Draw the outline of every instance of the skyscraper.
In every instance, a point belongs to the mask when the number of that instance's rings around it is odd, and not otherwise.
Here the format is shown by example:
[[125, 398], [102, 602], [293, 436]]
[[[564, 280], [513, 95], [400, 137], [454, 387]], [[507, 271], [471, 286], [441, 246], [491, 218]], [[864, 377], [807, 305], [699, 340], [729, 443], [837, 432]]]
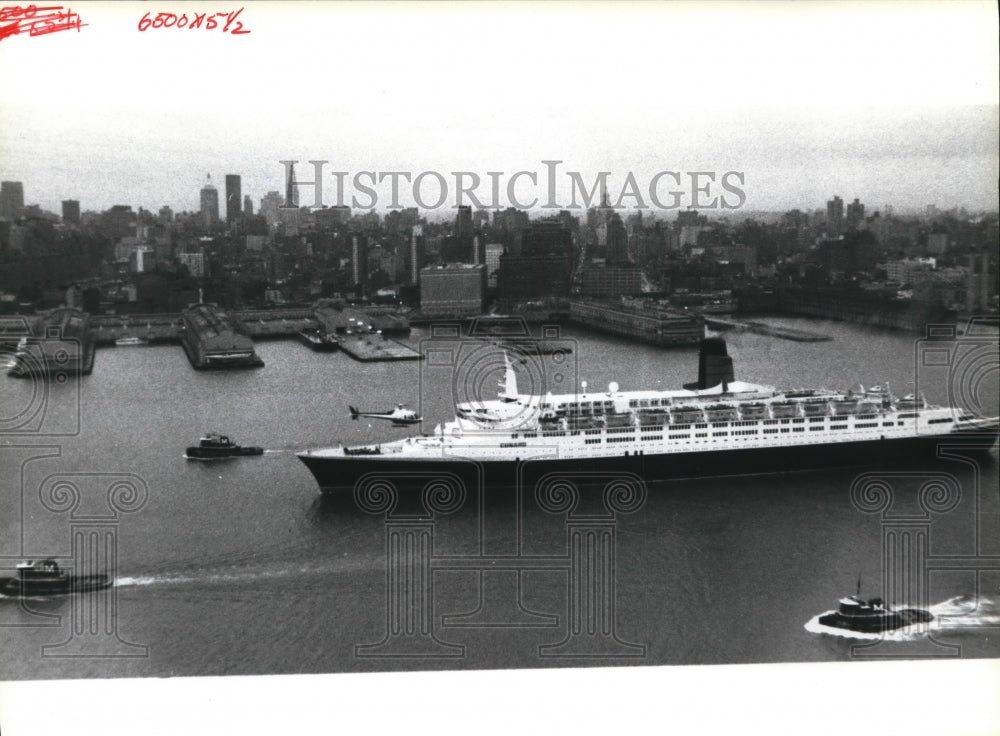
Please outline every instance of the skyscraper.
[[839, 196], [835, 195], [833, 199], [827, 202], [827, 225], [828, 235], [835, 236], [842, 234], [843, 230], [844, 210], [844, 205], [843, 201]]
[[207, 175], [207, 184], [201, 189], [200, 196], [200, 212], [204, 226], [211, 229], [219, 220], [219, 212], [218, 191], [212, 183], [210, 175]]
[[226, 220], [227, 224], [240, 221], [242, 214], [241, 176], [230, 174], [225, 176], [226, 196]]
[[630, 261], [628, 253], [628, 240], [625, 226], [617, 212], [611, 211], [607, 220], [606, 239], [606, 262], [610, 264], [624, 264]]
[[248, 195], [243, 196], [243, 210], [244, 214], [248, 217], [252, 217], [254, 213], [252, 198]]
[[363, 234], [355, 234], [352, 238], [352, 283], [355, 287], [356, 294], [360, 296], [364, 296], [367, 289], [368, 273], [368, 248], [367, 237]]
[[846, 219], [848, 229], [855, 231], [859, 229], [864, 219], [864, 206], [857, 197], [853, 202], [847, 205]]
[[12, 221], [22, 216], [24, 208], [24, 198], [23, 183], [18, 181], [3, 181], [0, 185], [0, 219], [3, 219]]
[[420, 270], [424, 264], [424, 238], [421, 225], [416, 225], [412, 227], [409, 255], [409, 276], [411, 285], [418, 285], [420, 280], [419, 278]]
[[62, 203], [62, 219], [64, 224], [69, 225], [80, 225], [80, 204], [78, 200], [64, 200]]
[[469, 263], [476, 263], [473, 251], [473, 227], [471, 206], [465, 205], [460, 205], [457, 212], [455, 228], [454, 252], [449, 259]]

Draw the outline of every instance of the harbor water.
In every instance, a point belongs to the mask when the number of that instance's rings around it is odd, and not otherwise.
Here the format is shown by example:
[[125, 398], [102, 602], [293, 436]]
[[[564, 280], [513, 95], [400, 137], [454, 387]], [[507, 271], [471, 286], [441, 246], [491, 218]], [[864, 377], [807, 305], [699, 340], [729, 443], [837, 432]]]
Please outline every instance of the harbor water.
[[[734, 477], [727, 467], [715, 478], [649, 484], [624, 507], [597, 500], [594, 515], [541, 499], [530, 489], [469, 489], [412, 517], [346, 496], [323, 496], [295, 452], [307, 448], [395, 439], [417, 431], [372, 419], [351, 421], [348, 405], [381, 412], [403, 402], [423, 413], [425, 433], [453, 417], [454, 401], [496, 391], [499, 348], [488, 343], [460, 343], [421, 327], [401, 342], [439, 357], [422, 361], [358, 363], [342, 352], [316, 353], [293, 341], [258, 342], [261, 370], [194, 371], [179, 346], [99, 349], [92, 375], [64, 380], [0, 379], [2, 477], [0, 575], [10, 576], [20, 559], [52, 557], [69, 566], [83, 553], [107, 562], [117, 581], [112, 595], [0, 600], [0, 679], [139, 677], [414, 670], [842, 661], [870, 657], [1000, 657], [1000, 508], [996, 450], [973, 459], [952, 448], [943, 458], [916, 458], [904, 467], [837, 468], [814, 472]], [[930, 339], [833, 322], [772, 318], [770, 324], [827, 333], [830, 342], [796, 342], [748, 332], [725, 334], [737, 379], [785, 388], [889, 385], [896, 395], [922, 393], [930, 403], [959, 403], [980, 415], [998, 414], [997, 329], [938, 335]], [[567, 327], [557, 337], [573, 349], [517, 361], [520, 390], [603, 391], [613, 381], [624, 390], [677, 388], [697, 378], [697, 348], [661, 349]], [[900, 573], [936, 617], [932, 625], [877, 638], [821, 631], [814, 620], [845, 595], [882, 596]], [[186, 460], [184, 449], [210, 430], [265, 449], [264, 456], [205, 462]], [[96, 528], [111, 547], [88, 551], [78, 547]], [[919, 549], [896, 546], [904, 525]]]

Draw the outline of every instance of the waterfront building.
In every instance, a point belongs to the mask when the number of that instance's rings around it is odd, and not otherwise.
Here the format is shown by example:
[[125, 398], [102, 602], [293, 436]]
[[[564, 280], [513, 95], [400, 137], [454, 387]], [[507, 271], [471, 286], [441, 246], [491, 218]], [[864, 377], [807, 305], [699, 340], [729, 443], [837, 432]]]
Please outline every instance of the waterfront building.
[[566, 297], [569, 293], [573, 243], [569, 232], [560, 221], [540, 221], [531, 224], [522, 231], [519, 252], [513, 253], [507, 252], [499, 257], [499, 274], [498, 283], [501, 298], [517, 301], [551, 297]]
[[261, 367], [264, 363], [255, 352], [253, 343], [240, 323], [213, 304], [199, 304], [182, 312], [185, 329], [182, 336], [182, 344], [194, 368]]
[[628, 303], [607, 301], [571, 300], [570, 305], [570, 317], [571, 321], [599, 330], [636, 339], [642, 342], [660, 346], [696, 345], [704, 336], [704, 319], [698, 314], [674, 311], [655, 305], [636, 301]]
[[420, 271], [420, 310], [426, 316], [457, 317], [480, 315], [483, 310], [486, 288], [486, 266], [482, 264], [448, 264], [425, 268]]
[[584, 297], [603, 298], [616, 297], [620, 295], [639, 295], [642, 291], [642, 271], [638, 266], [627, 264], [589, 264], [580, 275], [579, 294]]

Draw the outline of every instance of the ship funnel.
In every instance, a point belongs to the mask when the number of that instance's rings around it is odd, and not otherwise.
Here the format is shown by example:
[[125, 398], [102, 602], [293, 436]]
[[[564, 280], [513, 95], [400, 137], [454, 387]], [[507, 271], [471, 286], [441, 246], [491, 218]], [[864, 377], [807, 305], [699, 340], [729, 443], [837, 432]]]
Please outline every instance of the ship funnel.
[[692, 390], [702, 390], [734, 381], [732, 358], [728, 355], [726, 343], [722, 338], [714, 337], [702, 340], [700, 348], [699, 361], [698, 382], [685, 384], [685, 388]]

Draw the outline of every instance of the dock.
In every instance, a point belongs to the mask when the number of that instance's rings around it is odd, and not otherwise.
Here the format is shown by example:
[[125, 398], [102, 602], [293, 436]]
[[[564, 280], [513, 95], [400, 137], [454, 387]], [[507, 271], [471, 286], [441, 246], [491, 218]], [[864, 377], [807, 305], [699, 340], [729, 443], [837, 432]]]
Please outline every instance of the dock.
[[825, 334], [792, 328], [773, 326], [758, 322], [739, 320], [705, 315], [705, 324], [712, 329], [745, 331], [800, 342], [819, 342], [833, 340], [830, 336]]
[[391, 339], [376, 335], [345, 336], [341, 338], [340, 349], [356, 360], [363, 362], [386, 361], [419, 360], [423, 357], [419, 352], [403, 344]]

